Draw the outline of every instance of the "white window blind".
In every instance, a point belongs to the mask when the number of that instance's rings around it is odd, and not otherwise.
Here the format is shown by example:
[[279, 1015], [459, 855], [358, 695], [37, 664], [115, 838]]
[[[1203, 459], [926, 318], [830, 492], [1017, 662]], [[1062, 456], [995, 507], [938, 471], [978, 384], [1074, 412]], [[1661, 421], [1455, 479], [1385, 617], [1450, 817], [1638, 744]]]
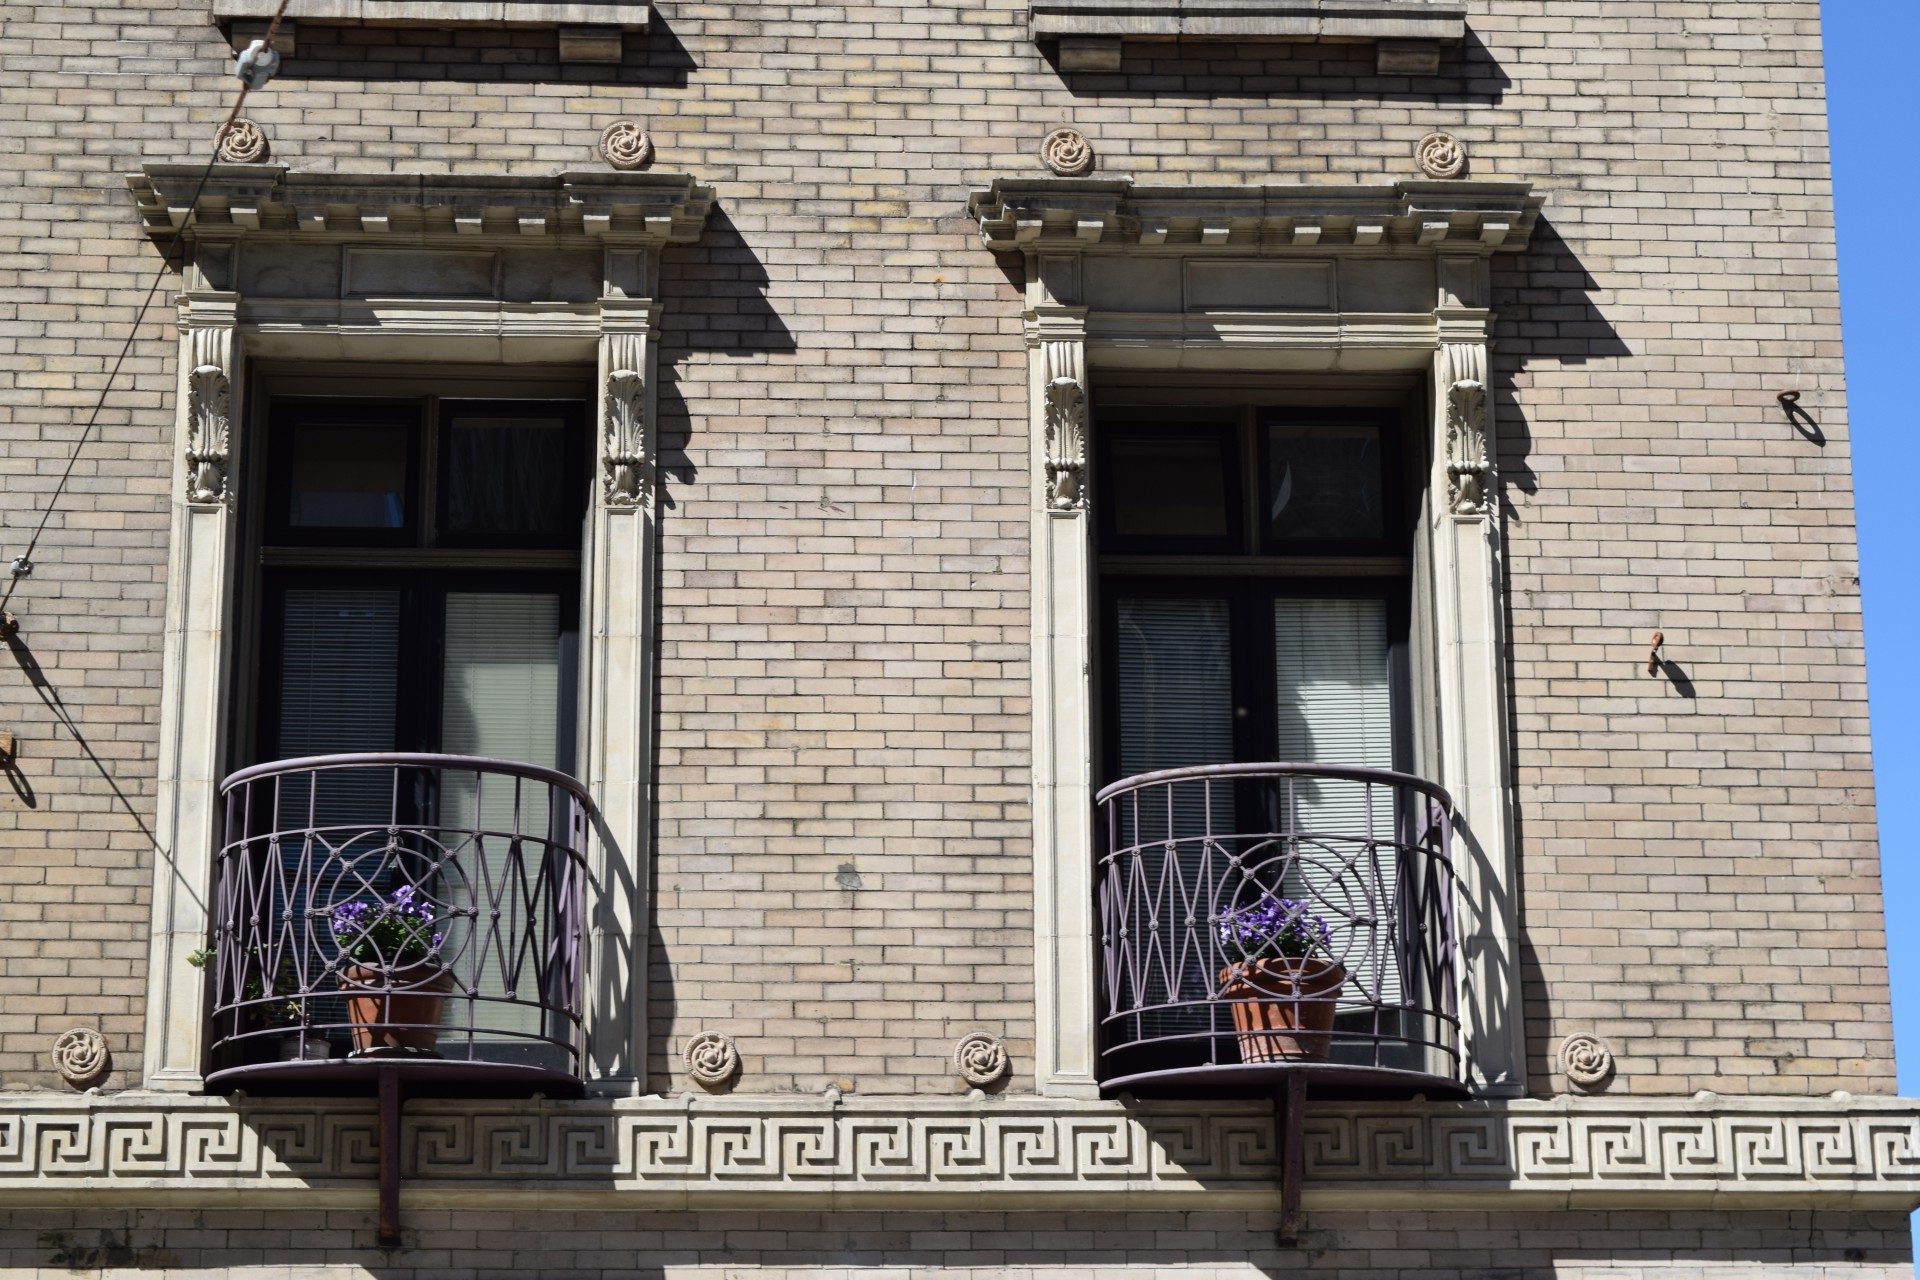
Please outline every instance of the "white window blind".
[[[1276, 756], [1280, 761], [1387, 769], [1394, 765], [1386, 610], [1380, 599], [1280, 599], [1273, 602], [1277, 729]], [[1281, 829], [1293, 832], [1296, 858], [1286, 875], [1287, 892], [1312, 898], [1317, 913], [1333, 928], [1333, 951], [1349, 970], [1349, 996], [1366, 1003], [1399, 1001], [1401, 984], [1393, 954], [1395, 864], [1393, 790], [1354, 781], [1306, 778], [1281, 787]]]
[[[283, 599], [277, 745], [281, 759], [332, 754], [394, 750], [396, 742], [400, 617], [400, 594], [393, 590], [289, 589]], [[280, 800], [282, 826], [305, 826], [310, 799], [317, 825], [331, 830], [359, 824], [384, 827], [391, 801], [387, 784], [369, 773], [354, 771], [315, 774], [311, 798], [304, 788], [289, 787]]]
[[[1232, 762], [1233, 754], [1233, 699], [1230, 602], [1224, 599], [1122, 598], [1117, 602], [1120, 774], [1130, 776], [1162, 769]], [[1137, 937], [1153, 936], [1158, 949], [1140, 979], [1141, 989], [1122, 996], [1144, 1006], [1188, 1001], [1188, 1009], [1154, 1009], [1142, 1015], [1141, 1030], [1148, 1035], [1177, 1035], [1205, 1030], [1207, 1016], [1199, 1004], [1211, 994], [1216, 968], [1209, 924], [1185, 928], [1186, 903], [1207, 876], [1205, 847], [1197, 835], [1232, 828], [1231, 789], [1221, 789], [1209, 821], [1208, 787], [1199, 781], [1148, 792], [1145, 804], [1121, 806], [1121, 843], [1140, 846], [1137, 863], [1129, 870], [1136, 882], [1131, 925]]]
[[[443, 752], [556, 768], [562, 670], [560, 600], [556, 593], [449, 592], [446, 596], [440, 739]], [[528, 911], [550, 909], [551, 901], [528, 901], [540, 877], [549, 823], [561, 816], [550, 813], [548, 786], [495, 774], [446, 771], [440, 794], [442, 821], [455, 829], [475, 825], [483, 834], [460, 861], [467, 884], [448, 882], [442, 892], [456, 900], [472, 893], [483, 923], [497, 904], [502, 938], [529, 937], [522, 924]], [[479, 964], [471, 970], [481, 995], [503, 996], [510, 986], [507, 966], [526, 959], [483, 944]], [[537, 1008], [485, 1003], [477, 1007], [488, 1023], [482, 1031], [539, 1033]], [[524, 972], [512, 982], [515, 998], [538, 1003], [542, 992], [528, 989]], [[447, 938], [452, 955], [477, 944], [458, 927]], [[446, 1021], [464, 1025], [469, 1012], [456, 1000], [447, 1002]], [[516, 843], [515, 832], [535, 840]]]
[[1119, 775], [1130, 776], [1162, 769], [1231, 762], [1233, 723], [1229, 601], [1222, 599], [1124, 598], [1118, 601]]

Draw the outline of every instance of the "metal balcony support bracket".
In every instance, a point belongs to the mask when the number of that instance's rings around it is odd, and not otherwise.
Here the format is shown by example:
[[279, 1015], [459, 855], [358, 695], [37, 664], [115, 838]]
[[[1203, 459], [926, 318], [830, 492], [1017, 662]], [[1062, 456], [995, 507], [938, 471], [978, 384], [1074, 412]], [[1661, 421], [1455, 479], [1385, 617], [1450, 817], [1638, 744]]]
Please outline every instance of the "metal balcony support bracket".
[[1276, 1092], [1274, 1099], [1276, 1127], [1282, 1142], [1281, 1181], [1281, 1212], [1277, 1241], [1283, 1247], [1297, 1247], [1301, 1228], [1301, 1206], [1304, 1171], [1304, 1124], [1308, 1080], [1304, 1071], [1288, 1074], [1285, 1093]]
[[378, 1090], [380, 1123], [378, 1168], [379, 1216], [377, 1243], [383, 1249], [398, 1248], [402, 1242], [400, 1224], [401, 1120], [404, 1101], [397, 1066], [383, 1066], [378, 1069]]

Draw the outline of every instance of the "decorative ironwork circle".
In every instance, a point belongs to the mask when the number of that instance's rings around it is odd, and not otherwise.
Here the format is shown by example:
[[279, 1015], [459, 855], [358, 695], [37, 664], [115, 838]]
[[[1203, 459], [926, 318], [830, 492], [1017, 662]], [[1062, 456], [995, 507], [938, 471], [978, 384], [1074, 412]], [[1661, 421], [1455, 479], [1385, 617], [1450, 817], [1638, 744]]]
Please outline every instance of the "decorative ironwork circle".
[[654, 149], [649, 135], [631, 120], [619, 120], [608, 126], [600, 139], [600, 149], [603, 157], [610, 166], [619, 170], [638, 169], [648, 164], [653, 159]]
[[1467, 166], [1467, 154], [1464, 145], [1452, 135], [1444, 132], [1434, 132], [1422, 138], [1416, 146], [1416, 163], [1426, 176], [1437, 179], [1453, 179], [1462, 176]]
[[723, 1085], [732, 1079], [740, 1067], [740, 1057], [731, 1039], [717, 1032], [703, 1032], [688, 1041], [683, 1051], [689, 1074], [696, 1082], [711, 1086]]
[[1570, 1035], [1563, 1041], [1560, 1050], [1560, 1058], [1569, 1082], [1575, 1087], [1584, 1091], [1597, 1091], [1604, 1088], [1612, 1079], [1615, 1069], [1614, 1057], [1609, 1047], [1595, 1035], [1583, 1032]]
[[267, 160], [270, 151], [268, 139], [263, 129], [251, 119], [241, 117], [233, 120], [220, 139], [217, 151], [219, 160], [230, 163], [257, 163]]
[[1004, 1044], [995, 1036], [983, 1031], [967, 1034], [956, 1043], [952, 1058], [956, 1072], [970, 1085], [981, 1087], [993, 1084], [1004, 1078], [1010, 1070], [1010, 1059]]
[[54, 1041], [50, 1053], [54, 1068], [69, 1085], [77, 1088], [87, 1086], [107, 1073], [111, 1063], [111, 1055], [105, 1037], [93, 1028], [75, 1028], [60, 1034]]
[[1079, 131], [1069, 128], [1059, 128], [1050, 133], [1042, 144], [1041, 157], [1045, 165], [1056, 175], [1067, 177], [1083, 176], [1092, 169], [1094, 161], [1093, 151], [1087, 138]]

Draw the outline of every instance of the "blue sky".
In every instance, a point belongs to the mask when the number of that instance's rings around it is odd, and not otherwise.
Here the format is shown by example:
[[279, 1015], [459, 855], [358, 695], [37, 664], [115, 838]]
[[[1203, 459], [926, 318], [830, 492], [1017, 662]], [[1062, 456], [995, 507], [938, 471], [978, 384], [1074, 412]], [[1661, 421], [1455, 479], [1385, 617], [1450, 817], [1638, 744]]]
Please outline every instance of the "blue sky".
[[1920, 931], [1909, 914], [1920, 902], [1920, 869], [1913, 854], [1917, 837], [1899, 800], [1920, 788], [1920, 637], [1920, 565], [1913, 554], [1912, 485], [1920, 476], [1920, 441], [1906, 409], [1916, 392], [1911, 379], [1920, 327], [1907, 300], [1920, 296], [1920, 267], [1897, 226], [1920, 194], [1920, 158], [1913, 147], [1913, 49], [1920, 38], [1920, 5], [1911, 0], [1824, 0], [1823, 11], [1838, 214], [1843, 310], [1868, 650], [1871, 711], [1902, 1095], [1920, 1093]]

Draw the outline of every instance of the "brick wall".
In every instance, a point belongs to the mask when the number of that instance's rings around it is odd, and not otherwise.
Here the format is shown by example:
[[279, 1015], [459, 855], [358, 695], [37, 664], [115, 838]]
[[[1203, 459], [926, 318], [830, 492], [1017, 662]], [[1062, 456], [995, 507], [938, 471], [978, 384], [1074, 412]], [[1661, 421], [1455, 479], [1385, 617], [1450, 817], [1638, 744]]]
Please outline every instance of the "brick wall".
[[[301, 167], [483, 171], [596, 167], [593, 142], [612, 118], [644, 120], [666, 169], [716, 186], [721, 204], [701, 246], [666, 254], [661, 414], [665, 429], [654, 1069], [697, 1029], [737, 1036], [748, 1090], [949, 1091], [951, 1039], [978, 1026], [1007, 1035], [1028, 1088], [1032, 1010], [1027, 819], [1025, 356], [1014, 269], [980, 248], [963, 196], [998, 173], [1035, 174], [1038, 139], [1062, 122], [1092, 137], [1102, 174], [1174, 181], [1373, 181], [1412, 176], [1413, 141], [1444, 126], [1468, 142], [1476, 175], [1532, 178], [1550, 199], [1530, 254], [1498, 265], [1496, 374], [1509, 560], [1527, 1008], [1537, 1091], [1556, 1087], [1548, 1056], [1567, 1030], [1596, 1029], [1622, 1054], [1616, 1092], [1892, 1090], [1816, 4], [1718, 0], [1599, 4], [1480, 0], [1441, 80], [1376, 77], [1366, 46], [1196, 45], [1132, 50], [1120, 74], [1063, 76], [1025, 40], [1021, 6], [663, 4], [620, 68], [560, 67], [552, 32], [300, 31], [300, 53], [249, 106], [282, 161]], [[45, 1045], [70, 1024], [102, 1025], [120, 1055], [114, 1088], [137, 1072], [152, 824], [174, 341], [164, 305], [149, 317], [18, 597], [21, 638], [0, 674], [22, 754], [0, 795], [0, 1082], [46, 1086]], [[0, 453], [8, 557], [52, 488], [156, 264], [118, 178], [141, 162], [202, 156], [231, 97], [226, 49], [198, 6], [87, 9], [14, 2], [1, 48]], [[1792, 383], [1825, 444], [1788, 424], [1772, 394]], [[1646, 676], [1645, 639], [1658, 628], [1675, 667]]]
[[758, 1280], [843, 1280], [854, 1276], [895, 1280], [1081, 1280], [1172, 1275], [1227, 1280], [1303, 1274], [1345, 1280], [1406, 1276], [1434, 1280], [1904, 1280], [1911, 1275], [1905, 1216], [1900, 1214], [1611, 1212], [1510, 1214], [1314, 1213], [1297, 1249], [1277, 1247], [1272, 1217], [1242, 1213], [1095, 1214], [1091, 1213], [950, 1214], [601, 1213], [536, 1211], [507, 1215], [438, 1210], [409, 1212], [401, 1250], [375, 1250], [371, 1214], [356, 1210], [298, 1212], [129, 1210], [87, 1213], [20, 1210], [0, 1219], [0, 1267], [23, 1280], [111, 1270], [166, 1275], [228, 1274], [253, 1266], [312, 1280], [451, 1278], [536, 1273], [548, 1280], [617, 1276], [664, 1280], [751, 1273]]

